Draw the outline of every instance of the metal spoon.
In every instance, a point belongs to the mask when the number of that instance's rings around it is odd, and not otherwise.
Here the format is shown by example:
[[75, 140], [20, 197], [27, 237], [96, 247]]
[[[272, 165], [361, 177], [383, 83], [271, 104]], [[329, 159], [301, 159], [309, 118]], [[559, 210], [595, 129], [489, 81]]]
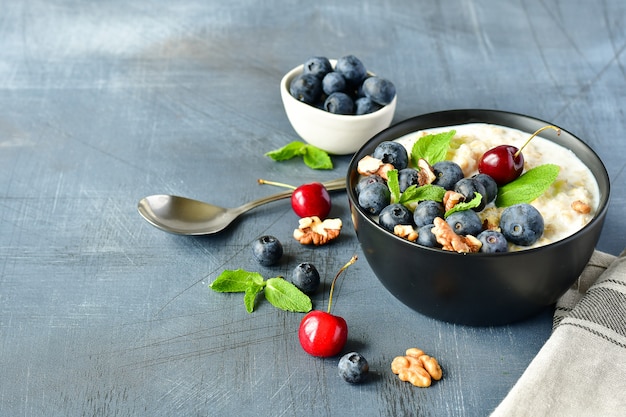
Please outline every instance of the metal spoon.
[[[259, 199], [234, 208], [224, 208], [200, 201], [178, 196], [168, 195], [151, 195], [140, 200], [138, 204], [138, 211], [144, 219], [154, 226], [166, 232], [182, 235], [205, 235], [212, 234], [222, 231], [237, 218], [244, 213], [261, 205], [286, 198], [291, 196], [293, 190], [286, 191]], [[345, 178], [339, 178], [322, 184], [330, 191], [345, 189], [346, 183]]]

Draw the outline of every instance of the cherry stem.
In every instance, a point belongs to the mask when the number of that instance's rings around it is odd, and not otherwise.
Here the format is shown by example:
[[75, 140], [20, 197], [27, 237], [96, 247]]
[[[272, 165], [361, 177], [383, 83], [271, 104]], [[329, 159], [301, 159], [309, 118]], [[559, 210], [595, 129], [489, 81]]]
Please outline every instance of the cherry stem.
[[548, 125], [539, 129], [533, 133], [530, 137], [523, 145], [514, 155], [515, 158], [517, 158], [521, 152], [524, 147], [536, 136], [543, 131], [548, 129], [552, 129], [556, 131], [558, 136], [559, 134], [560, 136], [561, 130], [557, 127], [552, 125]]
[[337, 274], [334, 278], [331, 284], [330, 292], [327, 311], [330, 315], [331, 310], [333, 295], [335, 284], [338, 278], [344, 270], [348, 268], [351, 265], [355, 263], [358, 258], [355, 254], [338, 272]]
[[263, 180], [265, 179], [258, 179], [258, 183], [260, 184], [264, 184], [276, 186], [290, 189], [295, 190], [297, 187], [291, 185], [278, 182]]

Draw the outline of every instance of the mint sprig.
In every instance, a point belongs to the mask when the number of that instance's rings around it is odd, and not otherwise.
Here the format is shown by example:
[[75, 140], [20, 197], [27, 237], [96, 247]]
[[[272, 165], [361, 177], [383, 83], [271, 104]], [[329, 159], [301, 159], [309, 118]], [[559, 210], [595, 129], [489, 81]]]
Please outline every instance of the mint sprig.
[[397, 203], [405, 205], [409, 205], [413, 203], [418, 203], [424, 200], [432, 200], [441, 202], [446, 191], [442, 187], [430, 184], [426, 184], [422, 186], [412, 185], [406, 188], [404, 192], [400, 191], [398, 175], [398, 170], [387, 170], [387, 183], [391, 196], [391, 203]]
[[305, 164], [312, 169], [321, 170], [328, 170], [333, 169], [333, 164], [329, 154], [325, 151], [312, 145], [297, 141], [293, 141], [278, 149], [267, 152], [265, 155], [276, 161], [283, 161], [298, 157], [302, 157]]
[[506, 207], [517, 204], [524, 203], [529, 203], [544, 193], [554, 182], [559, 174], [560, 168], [558, 165], [550, 164], [545, 164], [536, 167], [529, 170], [513, 181], [499, 188], [497, 197], [495, 203], [497, 207]]
[[242, 269], [235, 270], [225, 270], [208, 286], [214, 291], [224, 293], [244, 293], [244, 304], [248, 313], [254, 312], [257, 296], [264, 291], [265, 298], [273, 305], [281, 310], [297, 312], [309, 312], [312, 308], [312, 304], [311, 299], [294, 285], [281, 277], [276, 277], [265, 280], [260, 273], [247, 271]]
[[446, 159], [451, 140], [457, 132], [454, 129], [449, 131], [436, 134], [426, 135], [420, 138], [414, 144], [411, 153], [411, 160], [414, 166], [418, 166], [418, 162], [420, 158], [425, 159], [431, 165]]
[[443, 197], [446, 191], [444, 188], [436, 185], [426, 184], [421, 186], [413, 185], [409, 186], [401, 195], [399, 202], [406, 205], [426, 200], [433, 200], [439, 202], [443, 201]]

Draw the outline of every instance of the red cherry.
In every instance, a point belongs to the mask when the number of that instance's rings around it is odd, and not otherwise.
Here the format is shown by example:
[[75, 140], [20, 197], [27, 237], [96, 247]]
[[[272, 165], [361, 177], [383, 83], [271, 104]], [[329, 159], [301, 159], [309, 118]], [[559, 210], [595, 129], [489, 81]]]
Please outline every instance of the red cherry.
[[327, 311], [325, 312], [318, 310], [311, 311], [304, 316], [299, 326], [298, 337], [301, 345], [304, 350], [312, 356], [323, 357], [328, 357], [337, 355], [343, 348], [347, 342], [348, 329], [346, 321], [342, 317], [336, 316], [331, 314], [334, 287], [337, 280], [341, 273], [351, 265], [359, 258], [355, 255], [341, 268], [334, 278], [331, 284]]
[[524, 164], [524, 157], [517, 147], [510, 145], [500, 145], [485, 152], [479, 161], [478, 172], [491, 176], [498, 185], [504, 185], [514, 180], [520, 176], [523, 170]]
[[327, 357], [334, 356], [340, 353], [347, 341], [348, 329], [346, 321], [341, 317], [319, 310], [313, 310], [305, 315], [300, 323], [298, 335], [300, 343], [303, 349], [312, 356], [323, 357]]
[[287, 184], [260, 179], [257, 181], [261, 184], [267, 184], [286, 188], [290, 188], [294, 190], [291, 196], [291, 203], [293, 211], [300, 217], [307, 217], [316, 216], [323, 220], [328, 216], [331, 208], [331, 199], [328, 191], [323, 184], [316, 182], [301, 185], [297, 188]]
[[534, 132], [520, 148], [510, 145], [501, 145], [493, 148], [484, 153], [479, 162], [478, 172], [491, 176], [500, 187], [518, 178], [522, 173], [524, 166], [524, 159], [522, 151], [531, 140], [541, 132], [547, 129], [554, 129], [560, 136], [560, 128], [551, 125], [547, 125]]
[[298, 186], [294, 191], [291, 197], [291, 204], [294, 211], [299, 217], [307, 217], [316, 216], [324, 220], [329, 214], [331, 207], [331, 198], [326, 188], [319, 181]]

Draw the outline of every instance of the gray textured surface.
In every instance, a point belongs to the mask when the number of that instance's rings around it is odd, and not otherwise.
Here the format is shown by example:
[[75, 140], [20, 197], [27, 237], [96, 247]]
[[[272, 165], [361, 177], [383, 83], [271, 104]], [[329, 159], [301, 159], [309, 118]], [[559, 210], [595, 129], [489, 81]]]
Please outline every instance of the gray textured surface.
[[[561, 125], [585, 140], [604, 159], [613, 183], [613, 197], [599, 249], [616, 254], [624, 248], [624, 149], [626, 81], [626, 4], [622, 1], [508, 1], [377, 2], [179, 1], [4, 1], [0, 2], [0, 410], [1, 416], [215, 416], [219, 415], [292, 416], [468, 416], [487, 415], [506, 394], [550, 333], [550, 311], [522, 323], [496, 328], [473, 328], [440, 323], [410, 311], [385, 292], [363, 259], [349, 269], [338, 287], [334, 312], [345, 317], [350, 327], [349, 349], [357, 349], [370, 360], [374, 378], [366, 385], [350, 386], [337, 377], [336, 360], [313, 359], [299, 349], [296, 332], [301, 315], [277, 311], [263, 302], [253, 314], [245, 313], [241, 297], [212, 293], [206, 286], [223, 269], [242, 268], [261, 271], [265, 276], [287, 275], [299, 261], [313, 261], [328, 280], [360, 248], [351, 227], [345, 195], [335, 193], [333, 215], [341, 217], [347, 225], [338, 244], [316, 249], [304, 248], [289, 238], [297, 219], [285, 201], [254, 210], [224, 234], [208, 238], [187, 238], [162, 233], [140, 219], [135, 203], [146, 194], [175, 193], [229, 206], [276, 191], [256, 184], [258, 177], [294, 183], [342, 177], [350, 158], [335, 158], [335, 171], [315, 173], [298, 162], [274, 163], [262, 155], [296, 138], [281, 107], [277, 86], [282, 74], [311, 55], [337, 57], [351, 53], [360, 57], [370, 69], [393, 80], [400, 94], [395, 122], [426, 112], [456, 108], [491, 108], [528, 114]], [[391, 359], [409, 346], [420, 346], [440, 359], [446, 378], [425, 391], [399, 383], [388, 369]], [[261, 268], [251, 260], [249, 244], [257, 236], [270, 233], [284, 241], [287, 257], [277, 268]], [[325, 291], [313, 297], [318, 306], [326, 305]]]

